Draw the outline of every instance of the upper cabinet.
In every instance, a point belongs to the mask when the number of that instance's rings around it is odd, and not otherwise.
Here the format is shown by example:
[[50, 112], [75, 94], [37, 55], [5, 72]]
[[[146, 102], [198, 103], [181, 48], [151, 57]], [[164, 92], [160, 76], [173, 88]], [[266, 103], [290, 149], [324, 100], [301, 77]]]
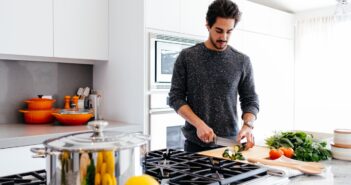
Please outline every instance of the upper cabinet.
[[[108, 56], [108, 0], [0, 0], [0, 58], [10, 56], [11, 59], [32, 59], [29, 57], [45, 57], [45, 60], [60, 61], [65, 62], [69, 59], [107, 60]], [[79, 60], [75, 60], [76, 64], [81, 62]]]
[[236, 0], [235, 2], [238, 4], [239, 8], [242, 13], [242, 18], [237, 29], [240, 29], [246, 31], [265, 34], [285, 38], [292, 39], [294, 34], [293, 32], [294, 28], [293, 29], [294, 23], [294, 15], [281, 11], [268, 7], [244, 0]]
[[145, 7], [146, 23], [146, 27], [151, 28], [168, 31], [172, 31], [179, 32], [180, 30], [180, 1], [178, 0], [146, 0]]
[[108, 58], [108, 0], [54, 0], [54, 53], [55, 58], [56, 57], [86, 59], [107, 60]]
[[0, 54], [18, 55], [41, 56], [53, 56], [53, 34], [52, 5], [52, 1], [48, 0], [0, 0]]
[[208, 7], [210, 3], [210, 1], [206, 0], [180, 0], [180, 8], [181, 12], [180, 17], [180, 32], [183, 33], [187, 34], [203, 36], [207, 36], [208, 32], [206, 26], [206, 15]]
[[212, 0], [154, 0], [146, 0], [145, 7], [146, 23], [146, 27], [148, 28], [179, 33], [192, 35], [199, 36], [207, 36], [206, 19], [206, 13], [209, 5]]

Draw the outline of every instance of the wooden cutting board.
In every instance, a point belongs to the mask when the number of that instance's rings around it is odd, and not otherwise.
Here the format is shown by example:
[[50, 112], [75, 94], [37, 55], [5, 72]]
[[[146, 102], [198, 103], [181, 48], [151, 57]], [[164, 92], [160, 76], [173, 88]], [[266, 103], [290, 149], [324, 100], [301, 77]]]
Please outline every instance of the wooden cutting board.
[[[246, 151], [243, 151], [242, 153], [245, 158], [260, 158], [260, 159], [269, 157], [269, 150], [271, 150], [267, 147], [261, 146], [254, 146], [254, 147]], [[222, 147], [224, 148], [219, 148], [211, 150], [200, 152], [199, 153], [199, 154], [208, 156], [220, 158], [227, 159], [229, 158], [226, 158], [222, 157], [222, 155], [225, 149], [230, 147]]]

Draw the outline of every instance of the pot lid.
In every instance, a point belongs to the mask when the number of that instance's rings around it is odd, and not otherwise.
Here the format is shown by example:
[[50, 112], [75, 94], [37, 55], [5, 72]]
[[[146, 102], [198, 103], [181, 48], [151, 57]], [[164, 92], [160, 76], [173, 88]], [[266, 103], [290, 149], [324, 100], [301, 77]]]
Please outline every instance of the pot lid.
[[119, 150], [131, 148], [142, 145], [148, 143], [149, 137], [140, 133], [128, 133], [112, 131], [103, 131], [103, 128], [107, 126], [108, 122], [99, 120], [101, 121], [92, 121], [88, 123], [88, 128], [90, 128], [94, 131], [75, 133], [51, 139], [44, 141], [45, 147], [54, 151], [91, 151], [114, 150]]
[[25, 101], [28, 102], [53, 102], [56, 100], [53, 99], [43, 98], [43, 95], [38, 95], [38, 98], [32, 98]]

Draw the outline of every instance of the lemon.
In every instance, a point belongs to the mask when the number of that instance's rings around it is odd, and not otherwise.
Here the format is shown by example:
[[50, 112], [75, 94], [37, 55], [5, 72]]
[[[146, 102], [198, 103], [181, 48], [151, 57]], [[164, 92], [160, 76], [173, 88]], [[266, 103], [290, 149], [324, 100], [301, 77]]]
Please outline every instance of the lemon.
[[142, 175], [138, 176], [133, 176], [129, 178], [125, 184], [126, 185], [159, 185], [158, 181], [157, 181], [152, 177], [148, 175]]

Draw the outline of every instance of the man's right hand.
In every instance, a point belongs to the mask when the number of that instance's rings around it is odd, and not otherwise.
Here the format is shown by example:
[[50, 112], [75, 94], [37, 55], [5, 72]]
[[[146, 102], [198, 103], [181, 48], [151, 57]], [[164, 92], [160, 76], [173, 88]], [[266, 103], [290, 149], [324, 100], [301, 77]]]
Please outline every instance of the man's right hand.
[[196, 128], [197, 132], [197, 136], [202, 142], [207, 143], [213, 142], [216, 136], [212, 129], [213, 128], [211, 128], [193, 112], [189, 105], [185, 104], [178, 109], [177, 113], [180, 115], [191, 124]]
[[208, 126], [204, 123], [200, 124], [198, 124], [196, 128], [197, 130], [197, 136], [202, 142], [207, 143], [213, 142], [216, 135], [215, 134], [213, 131], [213, 129]]

